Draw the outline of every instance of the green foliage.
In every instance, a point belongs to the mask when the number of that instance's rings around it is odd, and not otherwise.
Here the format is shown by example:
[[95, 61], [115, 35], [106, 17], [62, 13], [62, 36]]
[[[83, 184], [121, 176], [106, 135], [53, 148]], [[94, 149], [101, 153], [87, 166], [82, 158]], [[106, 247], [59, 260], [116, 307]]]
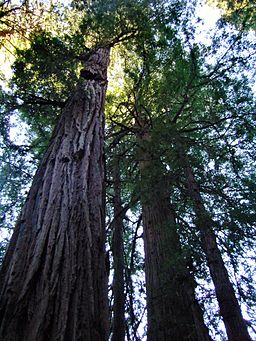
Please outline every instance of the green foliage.
[[18, 213], [24, 200], [24, 196], [32, 179], [36, 164], [32, 160], [29, 154], [30, 148], [27, 144], [22, 144], [22, 141], [15, 141], [11, 133], [13, 128], [12, 125], [12, 119], [17, 116], [15, 109], [17, 104], [13, 98], [13, 97], [5, 93], [1, 88], [0, 95], [0, 191], [1, 195], [0, 206], [0, 215], [1, 227], [8, 229], [13, 228]]
[[77, 66], [72, 57], [73, 57], [63, 41], [57, 37], [53, 36], [46, 32], [43, 32], [34, 38], [29, 49], [25, 50], [18, 50], [16, 60], [13, 66], [14, 76], [12, 80], [21, 95], [31, 94], [43, 97], [49, 100], [65, 100], [70, 94], [71, 89], [77, 79], [76, 71]]
[[[139, 159], [136, 149], [136, 135], [143, 134], [143, 128], [150, 132], [151, 139], [140, 146], [152, 155], [159, 155], [166, 169], [151, 169], [151, 177], [154, 185], [163, 174], [169, 179], [172, 204], [178, 214], [179, 230], [185, 254], [193, 259], [193, 271], [197, 279], [201, 281], [209, 278], [209, 273], [201, 247], [196, 218], [188, 194], [182, 170], [179, 165], [176, 148], [176, 143], [182, 139], [201, 190], [201, 194], [208, 211], [215, 223], [214, 229], [218, 237], [219, 244], [242, 303], [249, 306], [250, 316], [253, 316], [251, 302], [255, 296], [251, 286], [246, 285], [253, 279], [252, 273], [245, 265], [243, 268], [236, 266], [233, 273], [229, 264], [245, 264], [242, 260], [245, 250], [249, 253], [255, 246], [253, 239], [255, 232], [255, 200], [252, 189], [256, 180], [250, 180], [254, 173], [255, 163], [255, 119], [253, 111], [255, 105], [248, 70], [252, 70], [252, 61], [253, 51], [250, 40], [246, 40], [246, 35], [237, 36], [236, 34], [227, 36], [225, 32], [221, 31], [214, 39], [212, 48], [206, 48], [202, 45], [184, 41], [180, 39], [167, 39], [162, 32], [160, 43], [150, 49], [146, 42], [140, 42], [125, 56], [124, 95], [118, 102], [119, 92], [115, 98], [112, 93], [111, 101], [116, 109], [109, 118], [119, 129], [120, 135], [126, 131], [130, 141], [134, 141], [134, 156]], [[211, 314], [211, 324], [215, 321], [216, 329], [219, 320]], [[203, 301], [209, 293], [204, 291]], [[251, 50], [246, 52], [248, 45]], [[243, 273], [242, 278], [237, 275]], [[150, 180], [146, 187], [150, 185]]]
[[216, 6], [222, 10], [223, 15], [224, 19], [233, 24], [237, 27], [241, 29], [251, 29], [256, 30], [256, 8], [255, 1], [251, 0], [213, 0], [208, 0], [209, 4], [213, 6]]

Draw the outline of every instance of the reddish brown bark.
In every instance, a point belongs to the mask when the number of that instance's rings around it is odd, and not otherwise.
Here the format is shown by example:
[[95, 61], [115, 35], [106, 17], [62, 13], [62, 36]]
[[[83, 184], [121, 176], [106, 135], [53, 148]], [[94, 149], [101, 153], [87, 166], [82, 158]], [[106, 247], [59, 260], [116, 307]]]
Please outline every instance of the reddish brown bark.
[[189, 194], [192, 200], [197, 219], [197, 225], [201, 234], [202, 245], [205, 252], [212, 279], [214, 284], [216, 295], [220, 309], [220, 315], [222, 316], [226, 329], [229, 341], [249, 341], [251, 340], [242, 316], [241, 310], [236, 297], [234, 289], [229, 279], [228, 273], [224, 263], [219, 249], [217, 243], [215, 234], [213, 229], [214, 225], [214, 222], [207, 211], [205, 207], [200, 193], [200, 189], [188, 160], [181, 142], [178, 142], [177, 144], [180, 163], [184, 171]]
[[145, 257], [146, 286], [147, 292], [148, 326], [148, 341], [163, 341], [170, 340], [174, 341], [191, 340], [211, 340], [207, 329], [204, 324], [201, 310], [195, 299], [193, 281], [187, 269], [186, 260], [182, 252], [179, 237], [177, 233], [177, 228], [175, 214], [170, 205], [168, 184], [163, 175], [163, 169], [157, 155], [153, 155], [148, 152], [145, 142], [149, 142], [150, 138], [146, 132], [142, 139], [142, 144], [140, 165], [142, 192], [141, 190], [142, 204]]
[[123, 209], [121, 199], [121, 184], [119, 163], [117, 159], [113, 167], [113, 176], [114, 200], [113, 204], [114, 210], [113, 233], [112, 245], [113, 261], [114, 274], [113, 283], [113, 296], [114, 300], [113, 311], [113, 324], [112, 341], [123, 341], [125, 337], [125, 299], [124, 276], [124, 252], [123, 229]]
[[103, 114], [106, 88], [107, 68], [109, 61], [109, 48], [95, 50], [86, 63], [86, 69], [94, 78], [81, 78], [75, 91], [64, 109], [48, 149], [36, 174], [22, 213], [18, 221], [1, 271], [0, 312], [0, 330], [1, 340], [8, 341], [74, 341], [83, 340], [100, 341], [107, 340], [108, 330], [107, 276], [105, 268], [104, 193], [104, 173], [103, 150], [104, 129]]

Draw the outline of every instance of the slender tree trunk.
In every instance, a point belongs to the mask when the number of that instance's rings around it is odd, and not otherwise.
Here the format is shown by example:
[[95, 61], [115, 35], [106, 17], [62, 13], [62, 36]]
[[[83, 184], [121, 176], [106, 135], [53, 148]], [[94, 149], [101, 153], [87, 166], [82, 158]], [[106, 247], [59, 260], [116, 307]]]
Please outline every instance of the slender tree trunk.
[[192, 274], [188, 274], [188, 281], [184, 284], [186, 284], [186, 291], [189, 297], [191, 303], [191, 307], [193, 315], [193, 318], [196, 330], [197, 336], [198, 341], [211, 341], [212, 339], [209, 334], [209, 331], [205, 324], [203, 316], [203, 313], [198, 301], [197, 302], [195, 291], [195, 282], [194, 278]]
[[139, 229], [141, 225], [142, 217], [141, 215], [136, 223], [135, 231], [132, 233], [132, 237], [129, 255], [128, 254], [129, 262], [127, 258], [127, 263], [125, 269], [125, 276], [126, 290], [128, 298], [128, 305], [129, 319], [126, 320], [126, 333], [128, 340], [139, 341], [137, 334], [139, 324], [140, 316], [136, 315], [134, 307], [135, 306], [134, 297], [136, 295], [135, 290], [135, 285], [133, 277], [133, 274], [136, 270], [136, 247], [138, 236]]
[[229, 279], [228, 273], [226, 269], [219, 249], [217, 243], [215, 234], [213, 230], [214, 222], [207, 211], [205, 207], [200, 193], [200, 189], [188, 160], [181, 142], [177, 142], [177, 146], [180, 163], [184, 170], [189, 194], [192, 200], [197, 218], [197, 224], [201, 234], [202, 245], [205, 252], [212, 279], [215, 287], [216, 295], [220, 309], [220, 313], [223, 319], [226, 329], [229, 341], [247, 341], [251, 340], [242, 316], [241, 310], [235, 295], [234, 289]]
[[[179, 238], [177, 231], [175, 214], [170, 205], [170, 199], [168, 184], [163, 175], [163, 169], [158, 155], [154, 155], [148, 152], [147, 145], [150, 141], [150, 137], [148, 133], [144, 133], [141, 143], [140, 167], [142, 190], [141, 192], [144, 235], [145, 261], [148, 319], [148, 341], [163, 341], [170, 340], [174, 341], [191, 340], [212, 340], [209, 336], [208, 331], [204, 324], [201, 310], [195, 299], [192, 279], [188, 271], [185, 256], [182, 252]], [[200, 313], [201, 317], [197, 314]]]
[[104, 191], [104, 161], [103, 157], [104, 125], [103, 113], [107, 80], [107, 68], [109, 61], [109, 48], [94, 51], [86, 62], [86, 68], [73, 95], [68, 102], [53, 135], [50, 145], [36, 174], [22, 213], [18, 221], [1, 271], [0, 312], [0, 341], [45, 341], [49, 340], [60, 341], [107, 341], [108, 335], [107, 277], [105, 266]]
[[123, 230], [123, 209], [121, 199], [121, 185], [119, 163], [116, 159], [113, 168], [114, 196], [114, 210], [113, 233], [112, 245], [113, 261], [114, 272], [113, 285], [113, 290], [114, 304], [113, 309], [114, 313], [113, 320], [113, 328], [112, 341], [124, 341], [125, 335], [125, 301], [124, 278], [124, 253]]

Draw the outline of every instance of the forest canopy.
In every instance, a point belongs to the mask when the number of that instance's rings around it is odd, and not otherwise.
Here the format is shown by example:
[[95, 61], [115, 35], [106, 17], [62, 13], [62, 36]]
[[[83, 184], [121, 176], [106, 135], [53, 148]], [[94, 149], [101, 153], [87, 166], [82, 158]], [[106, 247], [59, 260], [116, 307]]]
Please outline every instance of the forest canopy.
[[[90, 335], [91, 340], [186, 340], [190, 334], [192, 340], [252, 340], [256, 334], [255, 287], [256, 167], [255, 58], [255, 27], [256, 7], [253, 1], [120, 0], [112, 1], [19, 1], [0, 1], [0, 50], [1, 56], [0, 85], [0, 215], [1, 229], [0, 256], [2, 271], [0, 335], [12, 341], [14, 325], [20, 341], [45, 340], [47, 335], [58, 340], [73, 340]], [[45, 306], [45, 317], [38, 315], [35, 328], [30, 331], [33, 312], [43, 290], [36, 277], [43, 283], [49, 283], [49, 298]], [[11, 308], [16, 299], [8, 292], [17, 292], [14, 282], [24, 282], [19, 308]], [[79, 323], [83, 300], [94, 302], [94, 310], [84, 313], [89, 323]], [[86, 287], [92, 296], [83, 296], [80, 274], [93, 280]], [[48, 185], [54, 189], [51, 211], [47, 203]], [[96, 322], [98, 301], [104, 301], [100, 317], [104, 323]], [[30, 264], [22, 270], [17, 260], [23, 246], [24, 264]], [[26, 316], [24, 331], [20, 331], [21, 313]], [[210, 13], [218, 14], [214, 23], [207, 22]], [[65, 318], [59, 322], [56, 315], [59, 308]], [[15, 264], [17, 268], [15, 275], [10, 272]], [[56, 271], [50, 279], [49, 269]]]

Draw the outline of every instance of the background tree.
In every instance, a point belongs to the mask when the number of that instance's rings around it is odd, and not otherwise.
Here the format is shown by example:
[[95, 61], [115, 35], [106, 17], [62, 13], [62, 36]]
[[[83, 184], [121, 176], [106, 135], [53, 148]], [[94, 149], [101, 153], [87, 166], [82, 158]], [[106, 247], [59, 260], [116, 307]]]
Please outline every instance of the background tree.
[[203, 320], [202, 312], [198, 309], [193, 289], [193, 280], [187, 270], [187, 263], [186, 256], [182, 253], [182, 249], [177, 231], [175, 212], [171, 207], [169, 199], [170, 195], [168, 188], [168, 183], [162, 173], [164, 173], [158, 159], [158, 157], [154, 152], [152, 146], [147, 145], [150, 139], [150, 134], [143, 125], [142, 141], [143, 141], [139, 158], [140, 169], [142, 181], [141, 198], [144, 233], [145, 261], [146, 282], [147, 288], [148, 320], [148, 340], [164, 340], [168, 339], [179, 340], [184, 340], [189, 337], [192, 340], [210, 340], [207, 328], [205, 326]]
[[[181, 171], [171, 151], [177, 143], [174, 138], [175, 132], [172, 127], [176, 125], [189, 142], [190, 148], [190, 154], [193, 150], [194, 158], [201, 158], [196, 169], [200, 176], [209, 173], [200, 162], [208, 164], [204, 156], [204, 148], [210, 144], [211, 148], [215, 144], [216, 152], [219, 148], [218, 141], [223, 147], [226, 155], [230, 161], [233, 169], [236, 167], [238, 159], [234, 157], [234, 144], [231, 149], [232, 138], [237, 139], [236, 127], [239, 121], [251, 135], [253, 115], [248, 115], [248, 110], [252, 99], [246, 80], [243, 76], [239, 79], [234, 78], [234, 71], [241, 72], [242, 68], [246, 70], [247, 63], [251, 58], [252, 49], [245, 59], [240, 57], [244, 47], [244, 36], [238, 39], [229, 41], [226, 52], [220, 54], [212, 65], [204, 62], [203, 55], [209, 57], [209, 50], [192, 47], [188, 54], [177, 45], [177, 49], [172, 52], [166, 53], [166, 45], [164, 45], [165, 54], [158, 53], [159, 59], [153, 61], [154, 68], [153, 75], [142, 84], [140, 82], [140, 88], [145, 89], [137, 97], [153, 135], [152, 147], [160, 152], [161, 158], [166, 161], [166, 155], [171, 155], [167, 165], [172, 169], [170, 174], [174, 188], [173, 193], [177, 195], [180, 191], [183, 185], [177, 183], [178, 176]], [[136, 121], [136, 109], [132, 110], [128, 103], [122, 102], [119, 107], [123, 119], [121, 125], [116, 117], [115, 122], [120, 125], [120, 130], [124, 128], [124, 122], [128, 131], [133, 132], [132, 119]], [[126, 72], [137, 83], [140, 73], [138, 69], [143, 70], [140, 63], [136, 71], [136, 63], [133, 59]], [[187, 220], [191, 207], [187, 207], [182, 214], [189, 227], [191, 222]], [[213, 48], [213, 53], [217, 53], [215, 49], [221, 42], [216, 36]], [[228, 141], [226, 133], [226, 128], [234, 130]], [[181, 202], [172, 196], [177, 208], [181, 209]], [[154, 182], [159, 171], [155, 172], [152, 166], [149, 173], [154, 174]], [[248, 223], [253, 229], [253, 221], [248, 217]], [[222, 154], [223, 162], [227, 164], [227, 158]], [[186, 200], [185, 193], [181, 198], [185, 204]], [[206, 204], [212, 206], [209, 196]], [[239, 202], [240, 214], [244, 210]], [[236, 98], [232, 96], [226, 94], [238, 94]], [[184, 237], [184, 231], [180, 230], [180, 234]], [[198, 244], [198, 240], [194, 240], [193, 245]], [[143, 59], [145, 55], [145, 50], [141, 54]], [[131, 89], [130, 96], [135, 96]], [[232, 219], [233, 229], [236, 224]], [[223, 144], [219, 141], [224, 138]], [[206, 133], [210, 136], [208, 141]], [[186, 233], [195, 234], [191, 231]], [[215, 211], [215, 215], [220, 213]]]
[[112, 223], [113, 225], [112, 247], [113, 261], [113, 268], [114, 272], [113, 279], [113, 322], [112, 341], [119, 341], [124, 340], [125, 336], [125, 297], [124, 274], [124, 236], [124, 228], [123, 221], [125, 212], [123, 207], [122, 207], [121, 190], [120, 162], [118, 158], [113, 159], [113, 174], [112, 176], [113, 180], [114, 198], [113, 196], [114, 219]]

